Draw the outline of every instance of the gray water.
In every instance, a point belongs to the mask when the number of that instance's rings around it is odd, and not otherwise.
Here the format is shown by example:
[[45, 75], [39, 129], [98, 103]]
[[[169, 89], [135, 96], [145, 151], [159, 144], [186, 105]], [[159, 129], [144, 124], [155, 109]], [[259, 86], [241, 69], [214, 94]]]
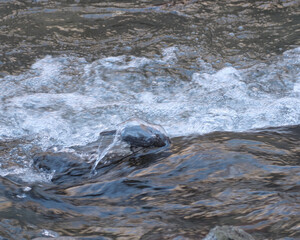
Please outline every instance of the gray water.
[[[0, 1], [0, 226], [0, 235], [4, 239], [31, 239], [39, 237], [73, 236], [81, 239], [201, 239], [216, 225], [231, 225], [240, 227], [257, 239], [300, 239], [300, 233], [299, 156], [300, 129], [300, 48], [299, 33], [300, 25], [298, 1], [174, 1], [163, 0], [142, 1]], [[98, 133], [115, 129], [132, 117], [163, 126], [171, 140], [172, 144], [163, 150], [128, 156], [127, 146], [120, 145], [109, 148], [111, 142], [102, 141]], [[36, 156], [50, 156], [58, 163], [57, 169], [39, 169], [35, 163]], [[65, 159], [75, 161], [62, 173], [58, 166]], [[101, 157], [94, 174], [90, 170]], [[101, 160], [106, 149], [110, 158]]]

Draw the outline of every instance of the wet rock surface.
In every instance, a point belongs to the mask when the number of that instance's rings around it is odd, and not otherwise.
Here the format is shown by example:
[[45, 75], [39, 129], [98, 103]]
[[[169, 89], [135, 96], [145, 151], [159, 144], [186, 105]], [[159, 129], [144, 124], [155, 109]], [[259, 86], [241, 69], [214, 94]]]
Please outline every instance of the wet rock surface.
[[45, 152], [47, 153], [42, 153], [34, 157], [33, 159], [35, 167], [41, 171], [54, 174], [51, 181], [57, 183], [63, 183], [67, 181], [79, 181], [80, 177], [87, 173], [91, 168], [90, 164], [89, 164], [82, 158], [71, 153], [61, 152], [54, 153], [52, 152]]
[[77, 167], [81, 167], [86, 164], [81, 158], [71, 153], [67, 153], [63, 152], [54, 153], [48, 152], [50, 153], [43, 153], [38, 155], [34, 157], [34, 162], [35, 166], [46, 171], [54, 171], [59, 174], [66, 173]]
[[[71, 147], [68, 151], [58, 152], [45, 152], [34, 156], [33, 161], [35, 167], [41, 170], [49, 173], [53, 173], [52, 181], [57, 183], [65, 181], [71, 177], [76, 179], [72, 181], [78, 181], [79, 177], [87, 176], [95, 170], [105, 166], [125, 160], [135, 164], [139, 164], [139, 161], [145, 161], [148, 155], [151, 160], [151, 155], [161, 151], [160, 148], [168, 146], [170, 144], [170, 140], [161, 126], [147, 123], [140, 120], [132, 120], [124, 123], [119, 130], [111, 131], [101, 132], [98, 140], [85, 146], [77, 146]], [[92, 162], [94, 162], [94, 168], [92, 168]]]
[[143, 147], [147, 148], [152, 147], [163, 147], [171, 143], [168, 137], [162, 132], [150, 126], [147, 126], [143, 124], [139, 124], [141, 125], [129, 126], [124, 128], [121, 133], [121, 139], [126, 142], [132, 146], [137, 147]]

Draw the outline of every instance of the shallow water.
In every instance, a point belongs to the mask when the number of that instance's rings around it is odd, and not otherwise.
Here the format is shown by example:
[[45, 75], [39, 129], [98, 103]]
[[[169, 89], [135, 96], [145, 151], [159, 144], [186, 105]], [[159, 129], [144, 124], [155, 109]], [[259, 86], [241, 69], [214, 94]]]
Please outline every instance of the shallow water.
[[[300, 196], [299, 192], [300, 166], [300, 88], [299, 1], [156, 1], [11, 1], [0, 1], [0, 189], [0, 235], [5, 239], [32, 239], [38, 237], [72, 236], [81, 239], [202, 239], [215, 225], [235, 225], [252, 234], [255, 239], [300, 239]], [[110, 141], [102, 141], [98, 133], [116, 129], [123, 122], [133, 118], [138, 118], [163, 126], [172, 141], [171, 145], [161, 150], [130, 155], [128, 148], [120, 144], [108, 149]], [[46, 155], [57, 161], [57, 169], [39, 169], [35, 163], [36, 157]], [[95, 172], [91, 171], [100, 156], [100, 161]], [[109, 153], [106, 160], [101, 157], [107, 149]], [[63, 165], [66, 158], [71, 164]]]

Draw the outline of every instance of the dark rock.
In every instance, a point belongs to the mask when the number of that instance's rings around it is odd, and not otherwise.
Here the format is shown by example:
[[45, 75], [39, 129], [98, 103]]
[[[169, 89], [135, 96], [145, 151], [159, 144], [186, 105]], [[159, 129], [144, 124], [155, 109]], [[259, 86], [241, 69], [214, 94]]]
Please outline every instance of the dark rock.
[[78, 167], [82, 167], [82, 163], [83, 165], [85, 163], [78, 157], [70, 153], [61, 152], [55, 153], [48, 152], [37, 155], [33, 158], [34, 164], [37, 167], [44, 170], [45, 171], [50, 172], [54, 171], [57, 173], [63, 173], [68, 171], [71, 169]]
[[[69, 149], [72, 151], [62, 152], [45, 152], [35, 156], [33, 159], [35, 167], [53, 174], [52, 182], [59, 183], [65, 183], [68, 181], [79, 181], [84, 178], [88, 178], [93, 170], [99, 170], [104, 167], [108, 166], [112, 164], [116, 164], [127, 159], [127, 161], [136, 162], [141, 161], [141, 157], [145, 160], [148, 155], [153, 157], [153, 154], [157, 154], [170, 144], [170, 140], [166, 135], [164, 129], [158, 125], [153, 125], [140, 120], [135, 119], [126, 122], [119, 126], [118, 130], [104, 132], [100, 133], [100, 138], [96, 141], [83, 146], [74, 146]], [[99, 167], [97, 163], [101, 163]]]
[[138, 124], [139, 125], [128, 126], [124, 127], [120, 133], [122, 141], [123, 141], [129, 144], [134, 147], [143, 147], [147, 148], [152, 147], [163, 147], [170, 144], [170, 142], [169, 138], [165, 135], [164, 131], [161, 126], [156, 125], [152, 125]]
[[55, 153], [51, 152], [45, 152], [34, 157], [33, 159], [35, 167], [36, 167], [44, 171], [49, 173], [53, 173], [52, 182], [59, 183], [63, 183], [67, 181], [67, 180], [72, 181], [80, 181], [79, 176], [87, 175], [90, 171], [91, 167], [89, 163], [88, 163], [82, 158], [71, 153], [63, 152], [59, 152]]

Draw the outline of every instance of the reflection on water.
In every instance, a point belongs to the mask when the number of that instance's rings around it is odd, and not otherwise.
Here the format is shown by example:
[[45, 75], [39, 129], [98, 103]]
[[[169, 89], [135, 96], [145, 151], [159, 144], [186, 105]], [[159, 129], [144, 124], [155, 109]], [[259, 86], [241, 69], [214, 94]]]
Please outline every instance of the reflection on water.
[[[299, 27], [298, 14], [299, 1], [254, 1], [250, 3], [246, 1], [174, 1], [164, 0], [142, 1], [106, 1], [102, 2], [94, 1], [24, 1], [11, 0], [0, 2], [0, 32], [1, 44], [0, 48], [3, 55], [0, 59], [2, 67], [2, 74], [15, 73], [30, 66], [35, 60], [48, 54], [53, 55], [59, 55], [63, 53], [74, 54], [85, 57], [90, 60], [98, 59], [104, 56], [130, 54], [134, 55], [151, 56], [158, 53], [160, 49], [176, 44], [189, 46], [194, 48], [198, 55], [200, 52], [204, 59], [212, 63], [218, 68], [224, 67], [225, 62], [243, 66], [251, 60], [266, 59], [283, 51], [299, 45], [298, 31]], [[186, 66], [194, 60], [189, 59]]]
[[[256, 239], [300, 239], [300, 148], [300, 124], [299, 1], [212, 1], [182, 0], [118, 1], [71, 0], [59, 1], [38, 0], [32, 1], [5, 0], [0, 3], [0, 239], [32, 239], [42, 237], [72, 236], [83, 239], [201, 239], [215, 226], [232, 225], [241, 227]], [[133, 117], [138, 117], [163, 126], [171, 137], [172, 144], [161, 151], [148, 151], [133, 153], [129, 147], [117, 146], [104, 156], [109, 160], [99, 162], [95, 173], [91, 173], [93, 162], [111, 142], [99, 142], [99, 132], [115, 129], [117, 125]]]
[[299, 237], [299, 196], [299, 127], [263, 131], [242, 133], [215, 133], [203, 136], [172, 138], [172, 145], [168, 150], [155, 154], [142, 156], [138, 159], [127, 159], [98, 169], [98, 174], [91, 176], [90, 169], [84, 170], [85, 165], [75, 177], [66, 173], [63, 182], [55, 181], [51, 184], [47, 183], [33, 184], [28, 183], [19, 185], [14, 182], [13, 177], [1, 178], [1, 206], [0, 213], [2, 217], [0, 228], [1, 234], [6, 237], [13, 235], [22, 237], [27, 236], [34, 237], [41, 236], [41, 229], [50, 230], [60, 236], [88, 236], [101, 236], [105, 239], [123, 238], [128, 239], [174, 239], [178, 237], [185, 239], [198, 239], [205, 236], [210, 229], [217, 225], [233, 225], [240, 226], [258, 239], [277, 239], [288, 236], [295, 238]]

